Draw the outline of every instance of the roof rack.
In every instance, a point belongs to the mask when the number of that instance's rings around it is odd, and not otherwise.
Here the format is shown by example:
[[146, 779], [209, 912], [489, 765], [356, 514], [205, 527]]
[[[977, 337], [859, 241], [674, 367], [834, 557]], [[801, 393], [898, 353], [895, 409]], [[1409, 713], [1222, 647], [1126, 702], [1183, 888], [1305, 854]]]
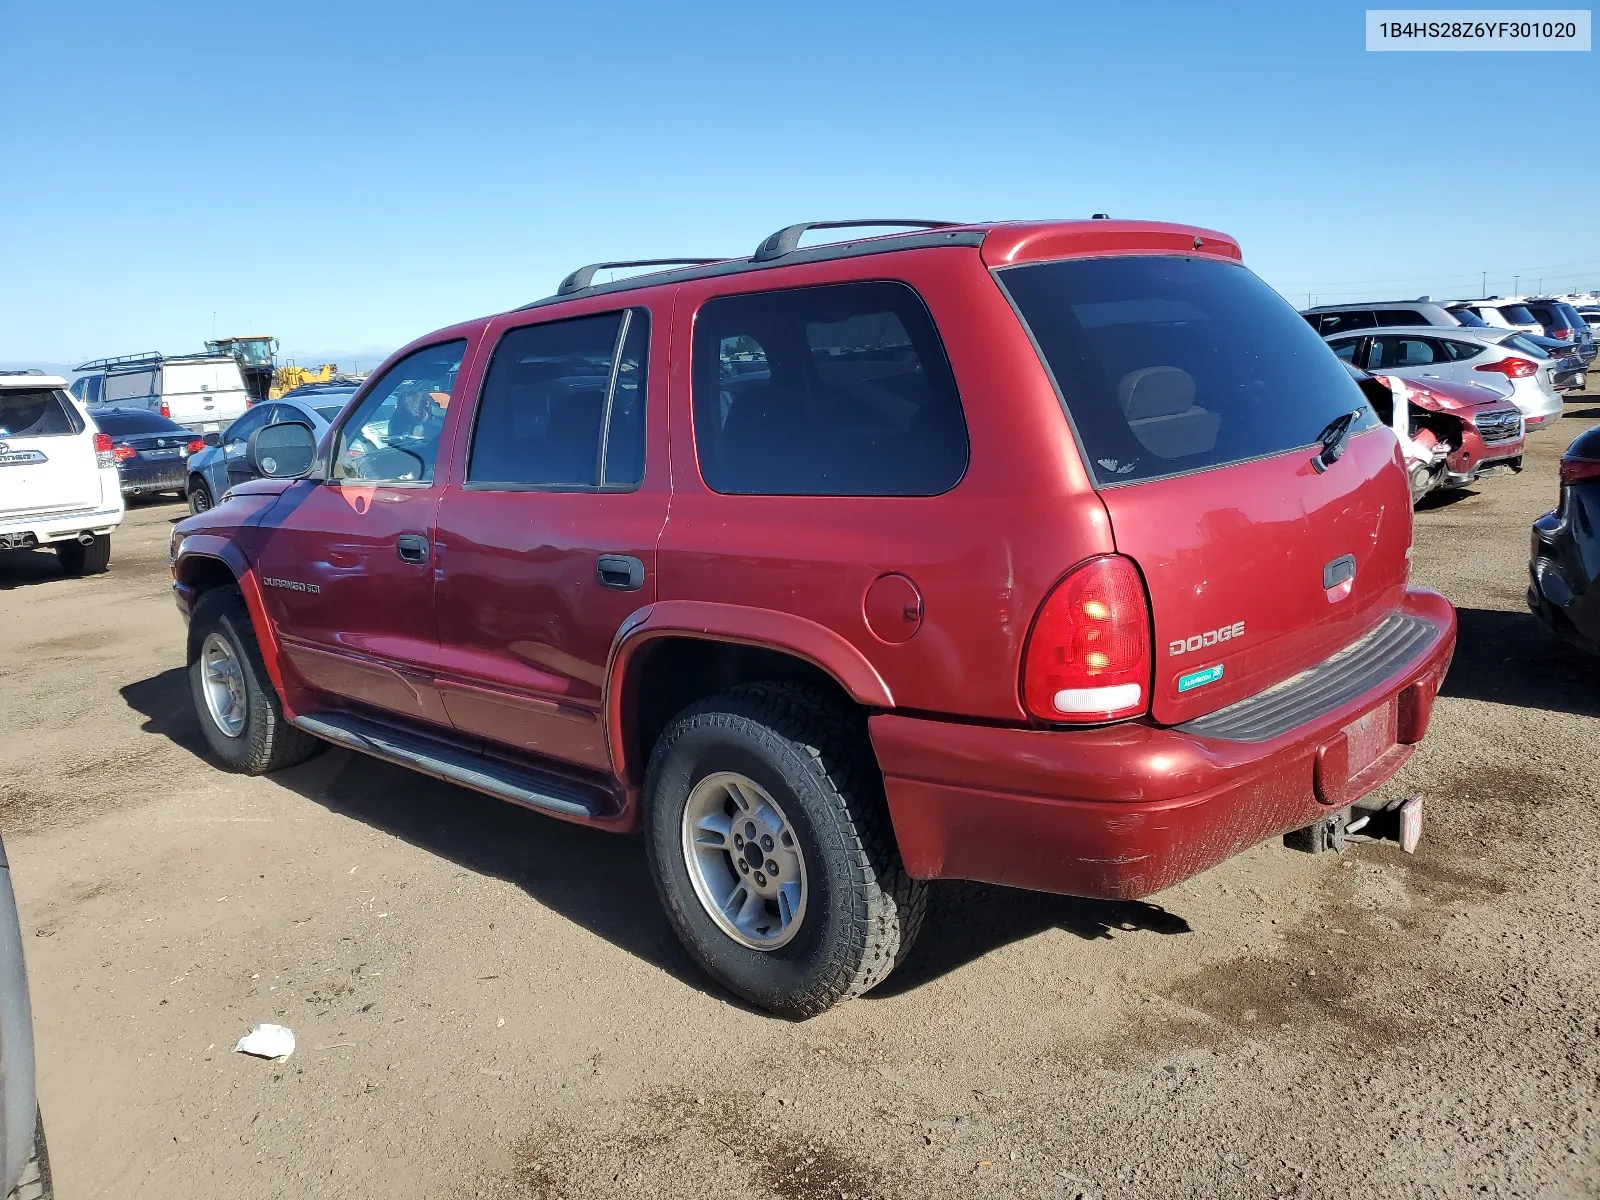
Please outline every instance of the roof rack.
[[765, 262], [788, 255], [796, 250], [802, 236], [813, 229], [828, 229], [874, 227], [894, 227], [935, 229], [950, 227], [961, 223], [951, 221], [916, 219], [858, 219], [806, 222], [787, 226], [771, 235], [762, 242], [752, 257], [751, 262]]
[[162, 361], [163, 355], [158, 351], [148, 351], [134, 354], [97, 359], [82, 364], [74, 368], [74, 372], [82, 372], [105, 369], [117, 366]]
[[713, 258], [671, 258], [667, 259], [605, 261], [586, 265], [574, 271], [564, 278], [559, 286], [556, 294], [561, 297], [585, 289], [592, 285], [595, 275], [602, 270], [638, 267], [695, 266], [721, 261]]

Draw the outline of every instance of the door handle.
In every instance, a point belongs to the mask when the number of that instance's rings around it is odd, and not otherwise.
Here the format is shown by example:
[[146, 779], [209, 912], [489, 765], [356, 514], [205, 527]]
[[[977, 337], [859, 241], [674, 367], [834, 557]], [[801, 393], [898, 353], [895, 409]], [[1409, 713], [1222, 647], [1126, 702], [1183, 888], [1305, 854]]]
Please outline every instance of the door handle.
[[402, 534], [397, 537], [396, 546], [400, 559], [408, 563], [419, 564], [427, 562], [429, 555], [429, 540], [426, 536], [414, 534]]
[[644, 566], [640, 558], [624, 555], [605, 554], [599, 557], [596, 572], [598, 581], [601, 585], [615, 590], [634, 591], [642, 588], [644, 581]]

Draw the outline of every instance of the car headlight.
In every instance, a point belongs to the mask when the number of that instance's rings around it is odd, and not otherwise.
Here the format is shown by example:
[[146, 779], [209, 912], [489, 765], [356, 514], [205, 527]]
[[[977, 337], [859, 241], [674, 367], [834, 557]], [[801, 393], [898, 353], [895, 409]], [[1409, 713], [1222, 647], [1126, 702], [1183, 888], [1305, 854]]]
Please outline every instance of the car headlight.
[[175, 564], [182, 551], [182, 548], [186, 538], [186, 534], [175, 530], [171, 535], [169, 541], [169, 562]]

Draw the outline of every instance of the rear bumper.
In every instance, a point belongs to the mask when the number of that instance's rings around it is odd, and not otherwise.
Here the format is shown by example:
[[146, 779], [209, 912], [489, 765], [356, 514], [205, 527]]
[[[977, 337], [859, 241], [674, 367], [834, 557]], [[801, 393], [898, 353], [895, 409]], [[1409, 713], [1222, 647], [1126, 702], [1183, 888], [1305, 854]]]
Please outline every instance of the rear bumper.
[[[1526, 601], [1534, 616], [1561, 639], [1591, 654], [1600, 654], [1600, 588], [1591, 576], [1592, 547], [1580, 546], [1573, 521], [1560, 510], [1543, 515], [1534, 522], [1529, 569], [1531, 579]], [[1566, 505], [1589, 507], [1588, 488], [1570, 489]]]
[[[1433, 626], [1433, 640], [1379, 684], [1281, 735], [1257, 742], [1234, 741], [1133, 722], [1078, 732], [998, 728], [881, 714], [869, 721], [902, 856], [911, 875], [921, 878], [962, 878], [1051, 892], [1107, 898], [1136, 898], [1166, 888], [1271, 837], [1302, 827], [1371, 793], [1400, 769], [1422, 738], [1455, 645], [1455, 614], [1448, 601], [1432, 592], [1408, 592], [1403, 611]], [[1345, 769], [1351, 745], [1385, 719], [1393, 703], [1395, 744], [1352, 775]]]
[[122, 493], [126, 495], [162, 491], [185, 491], [188, 475], [185, 460], [177, 459], [172, 461], [120, 468], [119, 474]]
[[121, 523], [125, 512], [119, 500], [114, 508], [103, 507], [52, 514], [33, 514], [0, 518], [0, 549], [17, 549], [71, 540], [83, 533], [108, 534]]

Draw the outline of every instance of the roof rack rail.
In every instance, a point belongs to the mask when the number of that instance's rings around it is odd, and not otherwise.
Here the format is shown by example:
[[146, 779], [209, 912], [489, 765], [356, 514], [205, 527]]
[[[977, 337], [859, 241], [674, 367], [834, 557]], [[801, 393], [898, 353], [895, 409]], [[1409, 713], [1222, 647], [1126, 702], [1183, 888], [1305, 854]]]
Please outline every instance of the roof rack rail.
[[610, 261], [588, 264], [572, 272], [561, 281], [556, 294], [561, 297], [585, 289], [592, 285], [595, 274], [602, 270], [639, 267], [695, 266], [721, 261], [713, 258], [670, 258], [665, 259]]
[[943, 228], [961, 224], [953, 221], [914, 219], [859, 219], [806, 222], [787, 226], [771, 235], [762, 242], [752, 257], [752, 262], [765, 262], [785, 256], [797, 250], [801, 237], [810, 230], [871, 227]]
[[128, 355], [107, 357], [90, 361], [73, 368], [74, 372], [82, 372], [106, 369], [111, 367], [129, 364], [161, 361], [164, 356], [158, 351], [149, 351]]

